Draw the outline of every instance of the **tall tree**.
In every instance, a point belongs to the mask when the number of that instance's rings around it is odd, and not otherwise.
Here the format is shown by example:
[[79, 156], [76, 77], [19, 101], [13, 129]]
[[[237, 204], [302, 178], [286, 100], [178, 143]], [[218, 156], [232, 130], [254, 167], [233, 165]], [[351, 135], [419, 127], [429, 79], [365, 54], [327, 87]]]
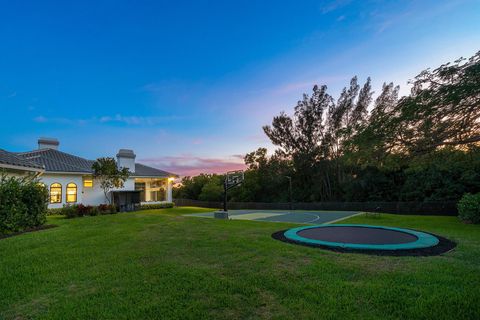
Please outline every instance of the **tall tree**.
[[371, 80], [369, 77], [361, 89], [356, 76], [351, 79], [349, 88], [344, 88], [336, 104], [331, 105], [327, 115], [327, 132], [326, 137], [323, 141], [324, 145], [324, 149], [327, 153], [326, 155], [331, 159], [337, 159], [341, 157], [347, 144], [351, 138], [366, 122], [368, 114], [368, 107], [372, 101]]
[[351, 138], [349, 142], [350, 144], [349, 154], [347, 155], [347, 159], [351, 165], [358, 166], [369, 166], [367, 165], [381, 166], [386, 156], [389, 155], [394, 148], [396, 143], [395, 129], [397, 125], [396, 120], [395, 109], [398, 102], [398, 96], [400, 87], [396, 86], [392, 83], [388, 84], [384, 83], [381, 92], [375, 100], [374, 105], [366, 122]]
[[[293, 118], [282, 112], [279, 116], [273, 118], [272, 125], [263, 127], [265, 133], [270, 139], [272, 143], [280, 147], [280, 151], [283, 155], [292, 159], [296, 178], [299, 187], [306, 188], [312, 185], [315, 175], [315, 167], [321, 156], [321, 143], [325, 136], [325, 132], [324, 115], [325, 111], [331, 109], [334, 103], [332, 98], [327, 92], [327, 86], [320, 87], [315, 85], [311, 96], [304, 94], [303, 99], [296, 104]], [[302, 194], [307, 195], [308, 192]]]
[[108, 157], [99, 158], [93, 163], [92, 168], [94, 172], [93, 176], [100, 182], [100, 186], [104, 193], [106, 199], [111, 205], [111, 199], [108, 195], [111, 190], [115, 188], [124, 188], [124, 183], [128, 178], [130, 174], [128, 168], [119, 168], [115, 159]]
[[480, 51], [469, 59], [460, 58], [452, 64], [447, 63], [432, 71], [428, 69], [421, 72], [414, 80], [411, 95], [401, 99], [396, 108], [398, 113], [396, 134], [402, 151], [412, 154], [427, 153], [445, 145], [460, 146], [480, 141]]

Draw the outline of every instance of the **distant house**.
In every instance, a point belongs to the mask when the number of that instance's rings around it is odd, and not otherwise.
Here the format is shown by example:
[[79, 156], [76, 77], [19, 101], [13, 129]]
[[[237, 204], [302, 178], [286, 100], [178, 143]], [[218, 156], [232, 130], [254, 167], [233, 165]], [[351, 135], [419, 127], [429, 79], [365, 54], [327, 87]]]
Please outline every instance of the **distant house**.
[[[21, 175], [32, 174], [37, 175], [39, 179], [48, 189], [50, 196], [49, 208], [60, 208], [65, 205], [72, 204], [97, 205], [108, 202], [98, 183], [93, 177], [92, 165], [95, 160], [89, 160], [57, 150], [59, 146], [59, 140], [40, 138], [38, 142], [38, 149], [33, 151], [13, 153], [0, 149], [0, 170], [12, 175]], [[176, 175], [165, 171], [141, 164], [135, 161], [136, 156], [132, 150], [120, 149], [116, 156], [119, 167], [128, 168], [131, 174], [125, 183], [124, 188], [116, 190], [112, 190], [108, 196], [115, 201], [117, 206], [128, 206], [135, 202], [146, 203], [172, 202], [172, 183]]]

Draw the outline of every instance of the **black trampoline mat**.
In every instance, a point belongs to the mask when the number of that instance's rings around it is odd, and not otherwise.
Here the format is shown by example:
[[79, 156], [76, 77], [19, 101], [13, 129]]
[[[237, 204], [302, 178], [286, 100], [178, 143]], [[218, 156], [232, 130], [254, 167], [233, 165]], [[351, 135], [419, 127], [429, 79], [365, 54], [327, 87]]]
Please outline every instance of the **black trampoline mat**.
[[376, 245], [387, 244], [399, 244], [413, 242], [419, 239], [415, 236], [404, 232], [392, 230], [376, 228], [358, 227], [346, 227], [348, 226], [336, 227], [331, 227], [311, 228], [302, 230], [296, 233], [301, 237], [324, 241], [341, 243], [364, 244], [372, 244]]

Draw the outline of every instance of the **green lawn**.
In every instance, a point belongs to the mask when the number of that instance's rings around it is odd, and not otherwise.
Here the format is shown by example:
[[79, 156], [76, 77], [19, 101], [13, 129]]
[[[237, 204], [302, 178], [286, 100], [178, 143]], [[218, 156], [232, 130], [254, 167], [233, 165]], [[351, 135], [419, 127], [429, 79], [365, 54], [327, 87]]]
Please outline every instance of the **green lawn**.
[[365, 223], [421, 229], [445, 236], [460, 243], [455, 250], [442, 256], [430, 257], [387, 257], [337, 253], [289, 244], [271, 239], [270, 233], [294, 225], [247, 221], [225, 221], [181, 216], [186, 213], [206, 211], [197, 207], [148, 211], [68, 220], [57, 217], [49, 218], [49, 222], [60, 227], [0, 240], [0, 319], [145, 319], [160, 318], [203, 319], [254, 319], [258, 318], [295, 319], [468, 319], [480, 319], [480, 226], [460, 224], [455, 217], [431, 217], [383, 215], [379, 218], [355, 217], [341, 223]]

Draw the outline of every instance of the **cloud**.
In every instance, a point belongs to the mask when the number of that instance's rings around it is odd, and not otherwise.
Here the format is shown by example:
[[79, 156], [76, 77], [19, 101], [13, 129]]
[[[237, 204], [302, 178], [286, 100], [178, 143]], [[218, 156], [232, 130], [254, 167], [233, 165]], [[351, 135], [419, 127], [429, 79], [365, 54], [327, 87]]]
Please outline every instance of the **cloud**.
[[326, 14], [336, 10], [343, 7], [347, 5], [352, 1], [350, 0], [335, 0], [325, 3], [321, 8], [321, 12], [322, 14]]
[[194, 145], [200, 145], [204, 143], [204, 140], [199, 138], [196, 138], [194, 139], [190, 142]]
[[138, 159], [139, 162], [164, 170], [184, 176], [194, 176], [203, 173], [223, 173], [234, 170], [244, 170], [246, 167], [243, 160], [243, 155], [234, 155], [224, 158], [210, 158], [187, 155], [182, 155], [180, 156], [172, 156], [158, 157]]
[[48, 122], [48, 119], [46, 117], [42, 116], [38, 116], [33, 119], [33, 120], [38, 123], [44, 123]]
[[118, 123], [127, 125], [138, 126], [150, 126], [165, 122], [167, 121], [179, 119], [180, 118], [176, 116], [154, 117], [150, 116], [146, 117], [142, 116], [126, 116], [119, 114], [112, 116], [105, 116], [88, 118], [84, 119], [78, 118], [63, 118], [59, 117], [53, 118], [49, 118], [41, 115], [34, 118], [33, 121], [40, 123], [58, 123], [56, 124], [82, 125], [96, 123], [104, 124], [111, 123]]
[[98, 121], [102, 123], [106, 123], [113, 122], [123, 123], [129, 125], [153, 125], [169, 120], [179, 119], [177, 116], [159, 117], [154, 117], [132, 116], [125, 116], [118, 114], [114, 116], [104, 116], [99, 118]]
[[370, 13], [370, 18], [374, 20], [373, 24], [377, 34], [383, 33], [386, 30], [395, 27], [401, 26], [402, 28], [406, 25], [415, 28], [419, 24], [425, 23], [429, 19], [436, 17], [441, 14], [443, 14], [464, 3], [466, 0], [454, 0], [452, 1], [439, 2], [439, 6], [428, 6], [428, 8], [420, 1], [413, 1], [403, 6], [402, 10], [390, 12], [375, 10]]

